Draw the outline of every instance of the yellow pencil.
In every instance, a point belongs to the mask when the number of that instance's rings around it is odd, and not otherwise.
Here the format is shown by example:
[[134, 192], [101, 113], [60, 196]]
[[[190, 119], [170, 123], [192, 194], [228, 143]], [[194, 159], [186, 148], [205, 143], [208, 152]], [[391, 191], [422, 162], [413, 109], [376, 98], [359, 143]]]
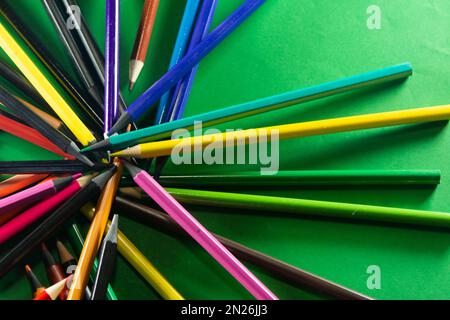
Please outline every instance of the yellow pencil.
[[[185, 300], [181, 295], [166, 279], [126, 236], [119, 230], [118, 235], [117, 250], [136, 270], [165, 300]], [[82, 208], [82, 212], [88, 219], [92, 220], [94, 217], [95, 209], [91, 203]], [[108, 231], [110, 224], [109, 220], [108, 223], [106, 232]]]
[[175, 146], [179, 150], [191, 152], [200, 150], [213, 142], [221, 142], [222, 146], [230, 145], [230, 142], [248, 143], [253, 140], [264, 135], [270, 141], [272, 133], [277, 133], [279, 139], [295, 138], [365, 129], [384, 127], [450, 119], [450, 105], [437, 106], [405, 110], [371, 114], [329, 119], [298, 123], [222, 133], [153, 142], [138, 145], [112, 154], [112, 156], [132, 157], [141, 158], [149, 158], [170, 155]]
[[85, 146], [96, 141], [94, 136], [74, 112], [63, 98], [47, 79], [7, 30], [0, 21], [0, 46], [29, 81], [41, 95], [50, 106], [71, 131], [78, 140]]
[[71, 287], [68, 295], [67, 300], [80, 300], [83, 296], [92, 267], [93, 263], [101, 244], [108, 220], [109, 215], [122, 174], [123, 168], [118, 159], [116, 158], [114, 162], [118, 169], [105, 186], [98, 201], [96, 209], [96, 215], [92, 222], [85, 240], [75, 273], [73, 278]]

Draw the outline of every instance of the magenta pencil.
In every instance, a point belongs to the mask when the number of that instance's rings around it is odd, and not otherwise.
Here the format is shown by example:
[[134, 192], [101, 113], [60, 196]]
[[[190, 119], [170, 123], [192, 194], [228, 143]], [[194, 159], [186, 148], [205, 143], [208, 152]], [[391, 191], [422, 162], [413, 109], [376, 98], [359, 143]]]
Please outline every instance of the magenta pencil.
[[0, 227], [0, 245], [2, 244], [49, 212], [56, 208], [71, 197], [90, 181], [91, 177], [89, 176], [84, 176], [75, 181], [74, 181], [61, 191], [41, 202], [33, 206], [9, 221]]
[[60, 191], [71, 183], [72, 181], [81, 177], [81, 174], [77, 174], [72, 176], [54, 179], [45, 182], [24, 190], [2, 199], [0, 199], [0, 216], [5, 214], [20, 207], [22, 208], [33, 203], [37, 201], [41, 198], [49, 196], [54, 194]]
[[162, 208], [195, 240], [221, 265], [258, 300], [279, 300], [276, 296], [227, 249], [204, 227], [161, 186], [145, 171], [124, 161], [124, 165], [126, 166], [137, 185], [138, 185]]

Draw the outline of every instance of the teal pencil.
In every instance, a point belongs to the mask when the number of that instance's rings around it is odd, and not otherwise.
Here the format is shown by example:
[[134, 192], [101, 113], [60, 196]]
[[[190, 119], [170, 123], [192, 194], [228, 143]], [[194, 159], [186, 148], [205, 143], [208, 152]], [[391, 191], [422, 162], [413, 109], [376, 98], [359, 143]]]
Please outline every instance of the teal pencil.
[[125, 148], [129, 146], [161, 139], [169, 137], [175, 129], [186, 128], [191, 129], [196, 121], [201, 121], [204, 127], [270, 111], [298, 104], [303, 103], [373, 85], [395, 80], [409, 77], [412, 73], [412, 67], [410, 63], [404, 63], [402, 64], [393, 66], [318, 85], [281, 94], [205, 113], [181, 119], [175, 121], [116, 135], [97, 143], [82, 150], [84, 152], [96, 150], [117, 150]]

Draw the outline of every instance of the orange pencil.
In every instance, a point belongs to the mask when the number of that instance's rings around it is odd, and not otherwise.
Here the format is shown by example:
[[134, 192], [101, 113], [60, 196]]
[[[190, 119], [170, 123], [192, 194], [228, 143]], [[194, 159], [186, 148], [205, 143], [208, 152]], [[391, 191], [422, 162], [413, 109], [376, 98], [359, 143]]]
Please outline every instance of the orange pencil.
[[159, 0], [146, 0], [144, 4], [143, 10], [139, 27], [136, 37], [132, 54], [129, 65], [130, 91], [132, 90], [134, 85], [138, 78], [144, 66], [147, 53], [152, 33], [159, 4]]
[[15, 175], [1, 182], [0, 183], [0, 199], [14, 193], [44, 179], [48, 177], [48, 174], [18, 174], [20, 175]]
[[73, 282], [68, 295], [67, 300], [80, 300], [83, 296], [92, 267], [95, 258], [100, 247], [112, 205], [114, 201], [117, 189], [122, 175], [123, 167], [119, 159], [114, 159], [114, 164], [119, 168], [108, 182], [103, 190], [96, 207], [96, 214], [92, 222], [87, 235], [79, 258], [77, 267], [74, 275]]
[[38, 296], [42, 293], [45, 292], [45, 288], [34, 273], [29, 265], [26, 265], [25, 267], [26, 275], [32, 287], [33, 293], [33, 298], [37, 297]]

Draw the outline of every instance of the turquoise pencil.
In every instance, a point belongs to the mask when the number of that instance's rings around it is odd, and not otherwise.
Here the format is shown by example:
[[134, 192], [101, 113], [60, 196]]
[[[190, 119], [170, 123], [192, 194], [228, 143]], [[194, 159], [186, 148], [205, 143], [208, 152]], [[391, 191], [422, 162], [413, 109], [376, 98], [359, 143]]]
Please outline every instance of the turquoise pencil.
[[385, 68], [314, 86], [268, 97], [253, 101], [181, 119], [175, 121], [116, 135], [97, 143], [82, 150], [83, 152], [97, 150], [117, 150], [125, 148], [129, 146], [161, 139], [169, 137], [174, 130], [182, 128], [192, 128], [195, 121], [201, 121], [204, 127], [270, 111], [335, 95], [341, 93], [347, 92], [372, 85], [409, 77], [412, 73], [412, 67], [410, 63], [404, 63]]

